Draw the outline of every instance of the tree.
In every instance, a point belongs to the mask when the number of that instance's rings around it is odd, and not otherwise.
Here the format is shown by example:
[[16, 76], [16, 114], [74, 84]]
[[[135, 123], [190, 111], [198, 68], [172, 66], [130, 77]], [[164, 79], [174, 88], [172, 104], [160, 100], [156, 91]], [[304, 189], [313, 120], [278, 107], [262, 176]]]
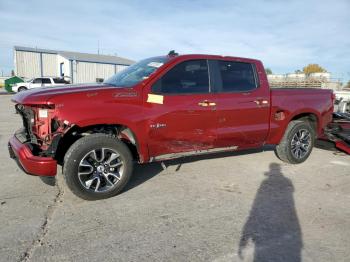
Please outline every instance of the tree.
[[297, 74], [300, 74], [304, 72], [302, 71], [298, 69], [299, 70], [295, 70], [296, 75]]
[[265, 71], [267, 75], [269, 75], [273, 74], [272, 70], [270, 68], [266, 68]]
[[326, 72], [328, 71], [320, 66], [321, 65], [315, 64], [311, 64], [307, 65], [307, 66], [303, 68], [303, 72], [308, 75], [312, 73], [325, 72]]
[[345, 88], [350, 89], [350, 79], [344, 87]]

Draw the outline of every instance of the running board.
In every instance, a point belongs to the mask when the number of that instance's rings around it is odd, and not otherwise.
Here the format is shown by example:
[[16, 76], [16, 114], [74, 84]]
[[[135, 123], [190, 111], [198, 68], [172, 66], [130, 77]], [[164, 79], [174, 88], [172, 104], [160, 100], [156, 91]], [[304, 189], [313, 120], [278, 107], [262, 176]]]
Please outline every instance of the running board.
[[231, 147], [226, 147], [210, 149], [206, 150], [198, 150], [186, 152], [174, 153], [166, 154], [153, 157], [150, 158], [150, 162], [161, 161], [174, 159], [178, 158], [191, 156], [208, 154], [215, 153], [231, 151], [235, 151], [238, 150], [238, 146], [229, 146]]

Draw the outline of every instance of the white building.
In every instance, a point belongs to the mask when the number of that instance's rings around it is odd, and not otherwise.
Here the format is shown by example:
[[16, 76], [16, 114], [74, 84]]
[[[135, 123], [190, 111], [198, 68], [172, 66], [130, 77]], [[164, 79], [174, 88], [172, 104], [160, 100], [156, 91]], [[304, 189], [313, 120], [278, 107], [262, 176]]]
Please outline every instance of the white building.
[[318, 78], [322, 78], [328, 80], [330, 80], [331, 76], [332, 75], [328, 72], [319, 72], [317, 73], [312, 73], [311, 72], [310, 77]]
[[20, 77], [30, 79], [30, 78], [48, 76], [59, 77], [63, 77], [73, 83], [83, 83], [100, 82], [134, 63], [134, 61], [124, 58], [115, 56], [81, 53], [75, 52], [61, 51], [15, 46], [14, 49], [14, 56], [15, 74]]

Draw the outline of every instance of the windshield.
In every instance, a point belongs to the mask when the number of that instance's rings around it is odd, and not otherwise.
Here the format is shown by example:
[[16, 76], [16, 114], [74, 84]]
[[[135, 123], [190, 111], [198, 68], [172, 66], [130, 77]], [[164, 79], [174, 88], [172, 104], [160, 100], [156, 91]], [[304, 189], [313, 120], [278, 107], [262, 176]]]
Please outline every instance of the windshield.
[[131, 87], [137, 84], [143, 80], [148, 78], [151, 74], [168, 61], [169, 57], [152, 57], [138, 62], [128, 67], [105, 81], [104, 83], [114, 85], [120, 87]]

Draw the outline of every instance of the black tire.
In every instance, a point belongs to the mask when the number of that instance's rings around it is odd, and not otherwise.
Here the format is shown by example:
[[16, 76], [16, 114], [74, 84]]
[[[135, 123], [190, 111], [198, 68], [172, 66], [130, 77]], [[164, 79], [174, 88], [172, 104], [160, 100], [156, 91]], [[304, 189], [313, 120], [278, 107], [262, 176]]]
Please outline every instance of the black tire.
[[18, 88], [18, 92], [24, 91], [28, 89], [27, 88], [23, 86], [22, 86]]
[[[279, 145], [276, 146], [275, 151], [278, 158], [283, 161], [292, 164], [298, 164], [304, 162], [308, 158], [311, 153], [314, 146], [315, 140], [315, 131], [308, 122], [304, 121], [300, 121], [296, 120], [297, 121], [291, 121], [288, 126], [282, 139]], [[297, 132], [305, 132], [302, 130], [306, 130], [310, 134], [310, 138], [309, 145], [306, 151], [303, 146], [299, 146], [304, 155], [297, 157], [295, 151], [297, 146], [294, 139], [299, 134], [301, 134]]]
[[[65, 155], [64, 160], [63, 172], [67, 185], [75, 195], [86, 200], [96, 200], [108, 198], [116, 195], [123, 189], [128, 182], [132, 174], [133, 168], [133, 159], [130, 151], [124, 143], [112, 136], [104, 134], [93, 134], [84, 137], [76, 141], [68, 150]], [[84, 187], [82, 180], [81, 182], [82, 176], [77, 175], [83, 166], [81, 161], [89, 159], [89, 164], [94, 168], [91, 174], [88, 174], [90, 181], [95, 181], [93, 176], [100, 176], [96, 179], [100, 181], [102, 185], [105, 181], [105, 189], [107, 184], [106, 177], [104, 177], [102, 171], [97, 169], [99, 168], [106, 157], [104, 153], [100, 155], [102, 160], [96, 164], [91, 164], [90, 161], [94, 161], [90, 156], [89, 152], [94, 151], [95, 153], [95, 159], [97, 159], [95, 150], [105, 150], [105, 149], [119, 154], [118, 158], [122, 165], [123, 169], [121, 177], [115, 183], [111, 188], [105, 191], [95, 192], [93, 188], [90, 189], [93, 182], [86, 189], [87, 181]], [[99, 187], [100, 183], [94, 187]], [[110, 159], [112, 153], [110, 153]], [[118, 172], [120, 174], [120, 168]]]

